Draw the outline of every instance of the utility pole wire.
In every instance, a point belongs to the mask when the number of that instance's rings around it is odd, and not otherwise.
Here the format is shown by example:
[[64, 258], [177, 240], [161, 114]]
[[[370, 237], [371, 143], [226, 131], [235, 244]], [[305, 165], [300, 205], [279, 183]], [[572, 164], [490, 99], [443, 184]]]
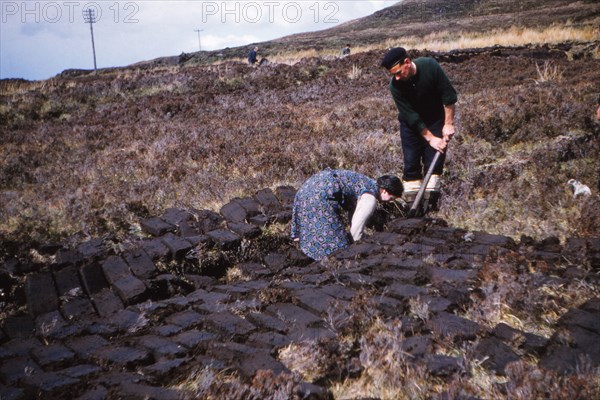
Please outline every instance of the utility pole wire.
[[93, 25], [96, 21], [96, 17], [93, 10], [91, 8], [84, 11], [84, 18], [85, 22], [89, 22], [92, 42], [93, 55], [94, 63], [94, 71], [98, 71], [97, 70], [95, 47], [93, 29]]
[[200, 52], [201, 50], [201, 39], [200, 32], [204, 31], [204, 29], [195, 29], [197, 30], [193, 30], [198, 33], [199, 50]]

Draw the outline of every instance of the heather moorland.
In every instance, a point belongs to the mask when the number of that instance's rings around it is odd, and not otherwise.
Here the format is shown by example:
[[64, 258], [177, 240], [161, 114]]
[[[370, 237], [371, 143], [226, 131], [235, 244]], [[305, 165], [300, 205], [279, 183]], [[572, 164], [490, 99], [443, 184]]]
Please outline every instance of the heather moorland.
[[[298, 386], [310, 382], [326, 389], [322, 398], [592, 398], [599, 395], [598, 353], [565, 376], [562, 369], [543, 369], [561, 358], [548, 349], [576, 348], [582, 337], [600, 335], [596, 322], [569, 331], [570, 309], [580, 314], [598, 310], [598, 237], [600, 236], [600, 123], [593, 118], [600, 92], [600, 6], [594, 1], [457, 2], [409, 1], [326, 31], [290, 36], [259, 45], [269, 63], [251, 68], [242, 59], [251, 46], [151, 60], [96, 72], [71, 69], [45, 81], [0, 80], [0, 344], [15, 343], [9, 325], [18, 317], [39, 325], [33, 332], [43, 343], [58, 346], [71, 335], [101, 335], [103, 339], [129, 347], [174, 312], [190, 309], [212, 322], [201, 322], [211, 335], [216, 335], [223, 308], [194, 307], [180, 299], [203, 290], [214, 296], [231, 296], [226, 311], [259, 327], [256, 315], [289, 303], [323, 317], [321, 341], [288, 340], [291, 335], [286, 326], [265, 340], [272, 347], [269, 355], [287, 368], [291, 375], [240, 377], [228, 368], [202, 367], [204, 359], [219, 353], [226, 364], [245, 351], [249, 332], [227, 332], [210, 340], [229, 340], [236, 345], [220, 351], [204, 343], [190, 347], [185, 357], [176, 351], [123, 362], [122, 370], [141, 375], [138, 368], [182, 356], [175, 372], [172, 369], [151, 384], [171, 390], [181, 398], [294, 398]], [[261, 189], [276, 192], [281, 202], [308, 177], [324, 167], [352, 169], [374, 177], [385, 173], [401, 174], [402, 162], [396, 110], [388, 90], [389, 75], [378, 66], [387, 46], [405, 45], [413, 57], [436, 57], [458, 90], [457, 135], [449, 146], [441, 207], [425, 225], [405, 225], [402, 205], [379, 210], [383, 223], [370, 228], [371, 237], [348, 252], [321, 263], [310, 263], [289, 241], [285, 217], [265, 218], [260, 229], [240, 233], [244, 240], [226, 246], [204, 236], [217, 228], [233, 229], [223, 207], [234, 199], [255, 198]], [[97, 322], [74, 333], [46, 332], [39, 321], [50, 310], [32, 300], [32, 285], [41, 276], [60, 287], [60, 275], [72, 269], [94, 312], [103, 317], [97, 293], [85, 285], [88, 269], [100, 265], [122, 313], [134, 306], [146, 318], [141, 326], [110, 330]], [[173, 280], [146, 275], [141, 292], [129, 297], [109, 275], [115, 256], [129, 261], [128, 254], [135, 242], [150, 242], [167, 231], [150, 229], [147, 220], [159, 215], [184, 237], [180, 223], [188, 218], [203, 239], [154, 255], [144, 247], [159, 272]], [[23, 362], [23, 353], [0, 352], [0, 390], [14, 385], [23, 396], [58, 398], [73, 390], [72, 386], [43, 385], [13, 371], [6, 361]], [[351, 294], [324, 310], [302, 296], [305, 285], [352, 288]], [[478, 328], [467, 335], [447, 336], [441, 317], [449, 314], [478, 323]], [[437, 360], [458, 359], [449, 373], [413, 361], [414, 349], [422, 344]], [[493, 349], [506, 349], [505, 362], [491, 365], [478, 353], [494, 330]], [[418, 295], [391, 294], [395, 301], [384, 304], [375, 300], [394, 292], [386, 280], [408, 282]], [[89, 258], [61, 261], [64, 254], [85, 244], [102, 243]], [[99, 368], [89, 376], [112, 370], [115, 361], [104, 353], [93, 357]], [[593, 195], [575, 197], [567, 182], [573, 178], [589, 186]], [[499, 325], [526, 333], [497, 345]], [[65, 316], [70, 297], [59, 291], [56, 303], [68, 325], [74, 321]], [[351, 56], [338, 59], [341, 43], [354, 43]], [[67, 361], [47, 366], [35, 355], [35, 362], [53, 373]], [[93, 381], [110, 393], [111, 379]], [[98, 255], [113, 257], [107, 265]], [[389, 310], [402, 310], [404, 320]]]

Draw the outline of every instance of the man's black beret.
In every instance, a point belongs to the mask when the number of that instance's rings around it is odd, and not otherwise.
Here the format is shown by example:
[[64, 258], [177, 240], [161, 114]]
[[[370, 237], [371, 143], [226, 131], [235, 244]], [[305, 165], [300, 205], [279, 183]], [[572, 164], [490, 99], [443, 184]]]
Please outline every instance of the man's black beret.
[[404, 48], [400, 47], [391, 48], [385, 55], [381, 63], [381, 67], [388, 69], [392, 68], [396, 64], [404, 61], [407, 57], [407, 52]]

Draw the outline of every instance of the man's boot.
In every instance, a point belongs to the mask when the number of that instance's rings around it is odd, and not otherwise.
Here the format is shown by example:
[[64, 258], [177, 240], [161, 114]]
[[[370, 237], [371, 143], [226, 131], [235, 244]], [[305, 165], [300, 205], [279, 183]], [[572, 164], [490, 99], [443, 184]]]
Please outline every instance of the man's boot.
[[441, 184], [440, 175], [432, 174], [425, 190], [424, 197], [423, 205], [422, 206], [423, 214], [426, 214], [431, 211], [438, 211], [441, 203], [441, 193], [440, 188]]
[[406, 203], [409, 209], [412, 205], [422, 184], [422, 180], [415, 180], [411, 181], [403, 181], [403, 187], [404, 189], [402, 198]]

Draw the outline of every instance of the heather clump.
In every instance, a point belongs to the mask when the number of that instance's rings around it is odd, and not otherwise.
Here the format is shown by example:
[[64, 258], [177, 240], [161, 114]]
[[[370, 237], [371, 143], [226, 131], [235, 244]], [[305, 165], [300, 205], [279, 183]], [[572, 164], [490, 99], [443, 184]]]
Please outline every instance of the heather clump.
[[383, 399], [405, 399], [422, 398], [431, 388], [432, 381], [428, 375], [425, 368], [411, 362], [412, 356], [404, 352], [403, 341], [402, 323], [397, 320], [386, 322], [380, 321], [372, 326], [360, 340], [361, 348], [360, 360], [364, 370], [362, 386], [374, 395]]
[[234, 373], [220, 372], [206, 367], [191, 373], [185, 381], [175, 386], [180, 391], [182, 399], [192, 399], [199, 398], [208, 399], [257, 400], [298, 399], [302, 398], [299, 387], [300, 381], [297, 376], [285, 373], [276, 375], [271, 371], [259, 371], [254, 379], [250, 382], [245, 382]]
[[[488, 326], [490, 329], [501, 323], [505, 323], [522, 330], [548, 337], [553, 330], [560, 316], [570, 309], [577, 307], [600, 294], [597, 287], [584, 280], [573, 280], [565, 282], [558, 278], [553, 279], [548, 275], [562, 275], [566, 267], [571, 265], [552, 266], [542, 261], [529, 261], [527, 255], [507, 254], [495, 262], [486, 263], [478, 273], [479, 289], [472, 294], [473, 306], [466, 310], [466, 314], [475, 321]], [[533, 286], [537, 290], [527, 290]], [[590, 267], [581, 266], [585, 269]]]
[[[495, 77], [494, 89], [479, 87], [481, 81], [467, 81], [462, 89], [468, 93], [460, 105], [459, 136], [450, 150], [446, 182], [449, 207], [442, 209], [439, 214], [452, 221], [462, 221], [462, 226], [469, 227], [479, 224], [486, 230], [514, 236], [514, 231], [537, 237], [556, 235], [564, 237], [584, 232], [578, 224], [583, 205], [581, 199], [575, 202], [566, 186], [568, 180], [575, 177], [592, 185], [598, 181], [598, 171], [591, 166], [598, 155], [598, 124], [590, 123], [591, 104], [586, 105], [578, 99], [592, 99], [587, 83], [578, 79], [580, 65], [564, 59], [553, 59], [545, 63], [510, 56], [504, 65], [499, 58], [484, 64], [472, 64], [466, 68], [481, 68], [483, 72]], [[541, 81], [540, 74], [544, 73], [539, 65], [554, 66], [562, 73], [559, 78], [549, 75]], [[499, 70], [508, 63], [511, 74], [503, 73]], [[593, 221], [585, 231], [588, 235], [594, 228]]]

